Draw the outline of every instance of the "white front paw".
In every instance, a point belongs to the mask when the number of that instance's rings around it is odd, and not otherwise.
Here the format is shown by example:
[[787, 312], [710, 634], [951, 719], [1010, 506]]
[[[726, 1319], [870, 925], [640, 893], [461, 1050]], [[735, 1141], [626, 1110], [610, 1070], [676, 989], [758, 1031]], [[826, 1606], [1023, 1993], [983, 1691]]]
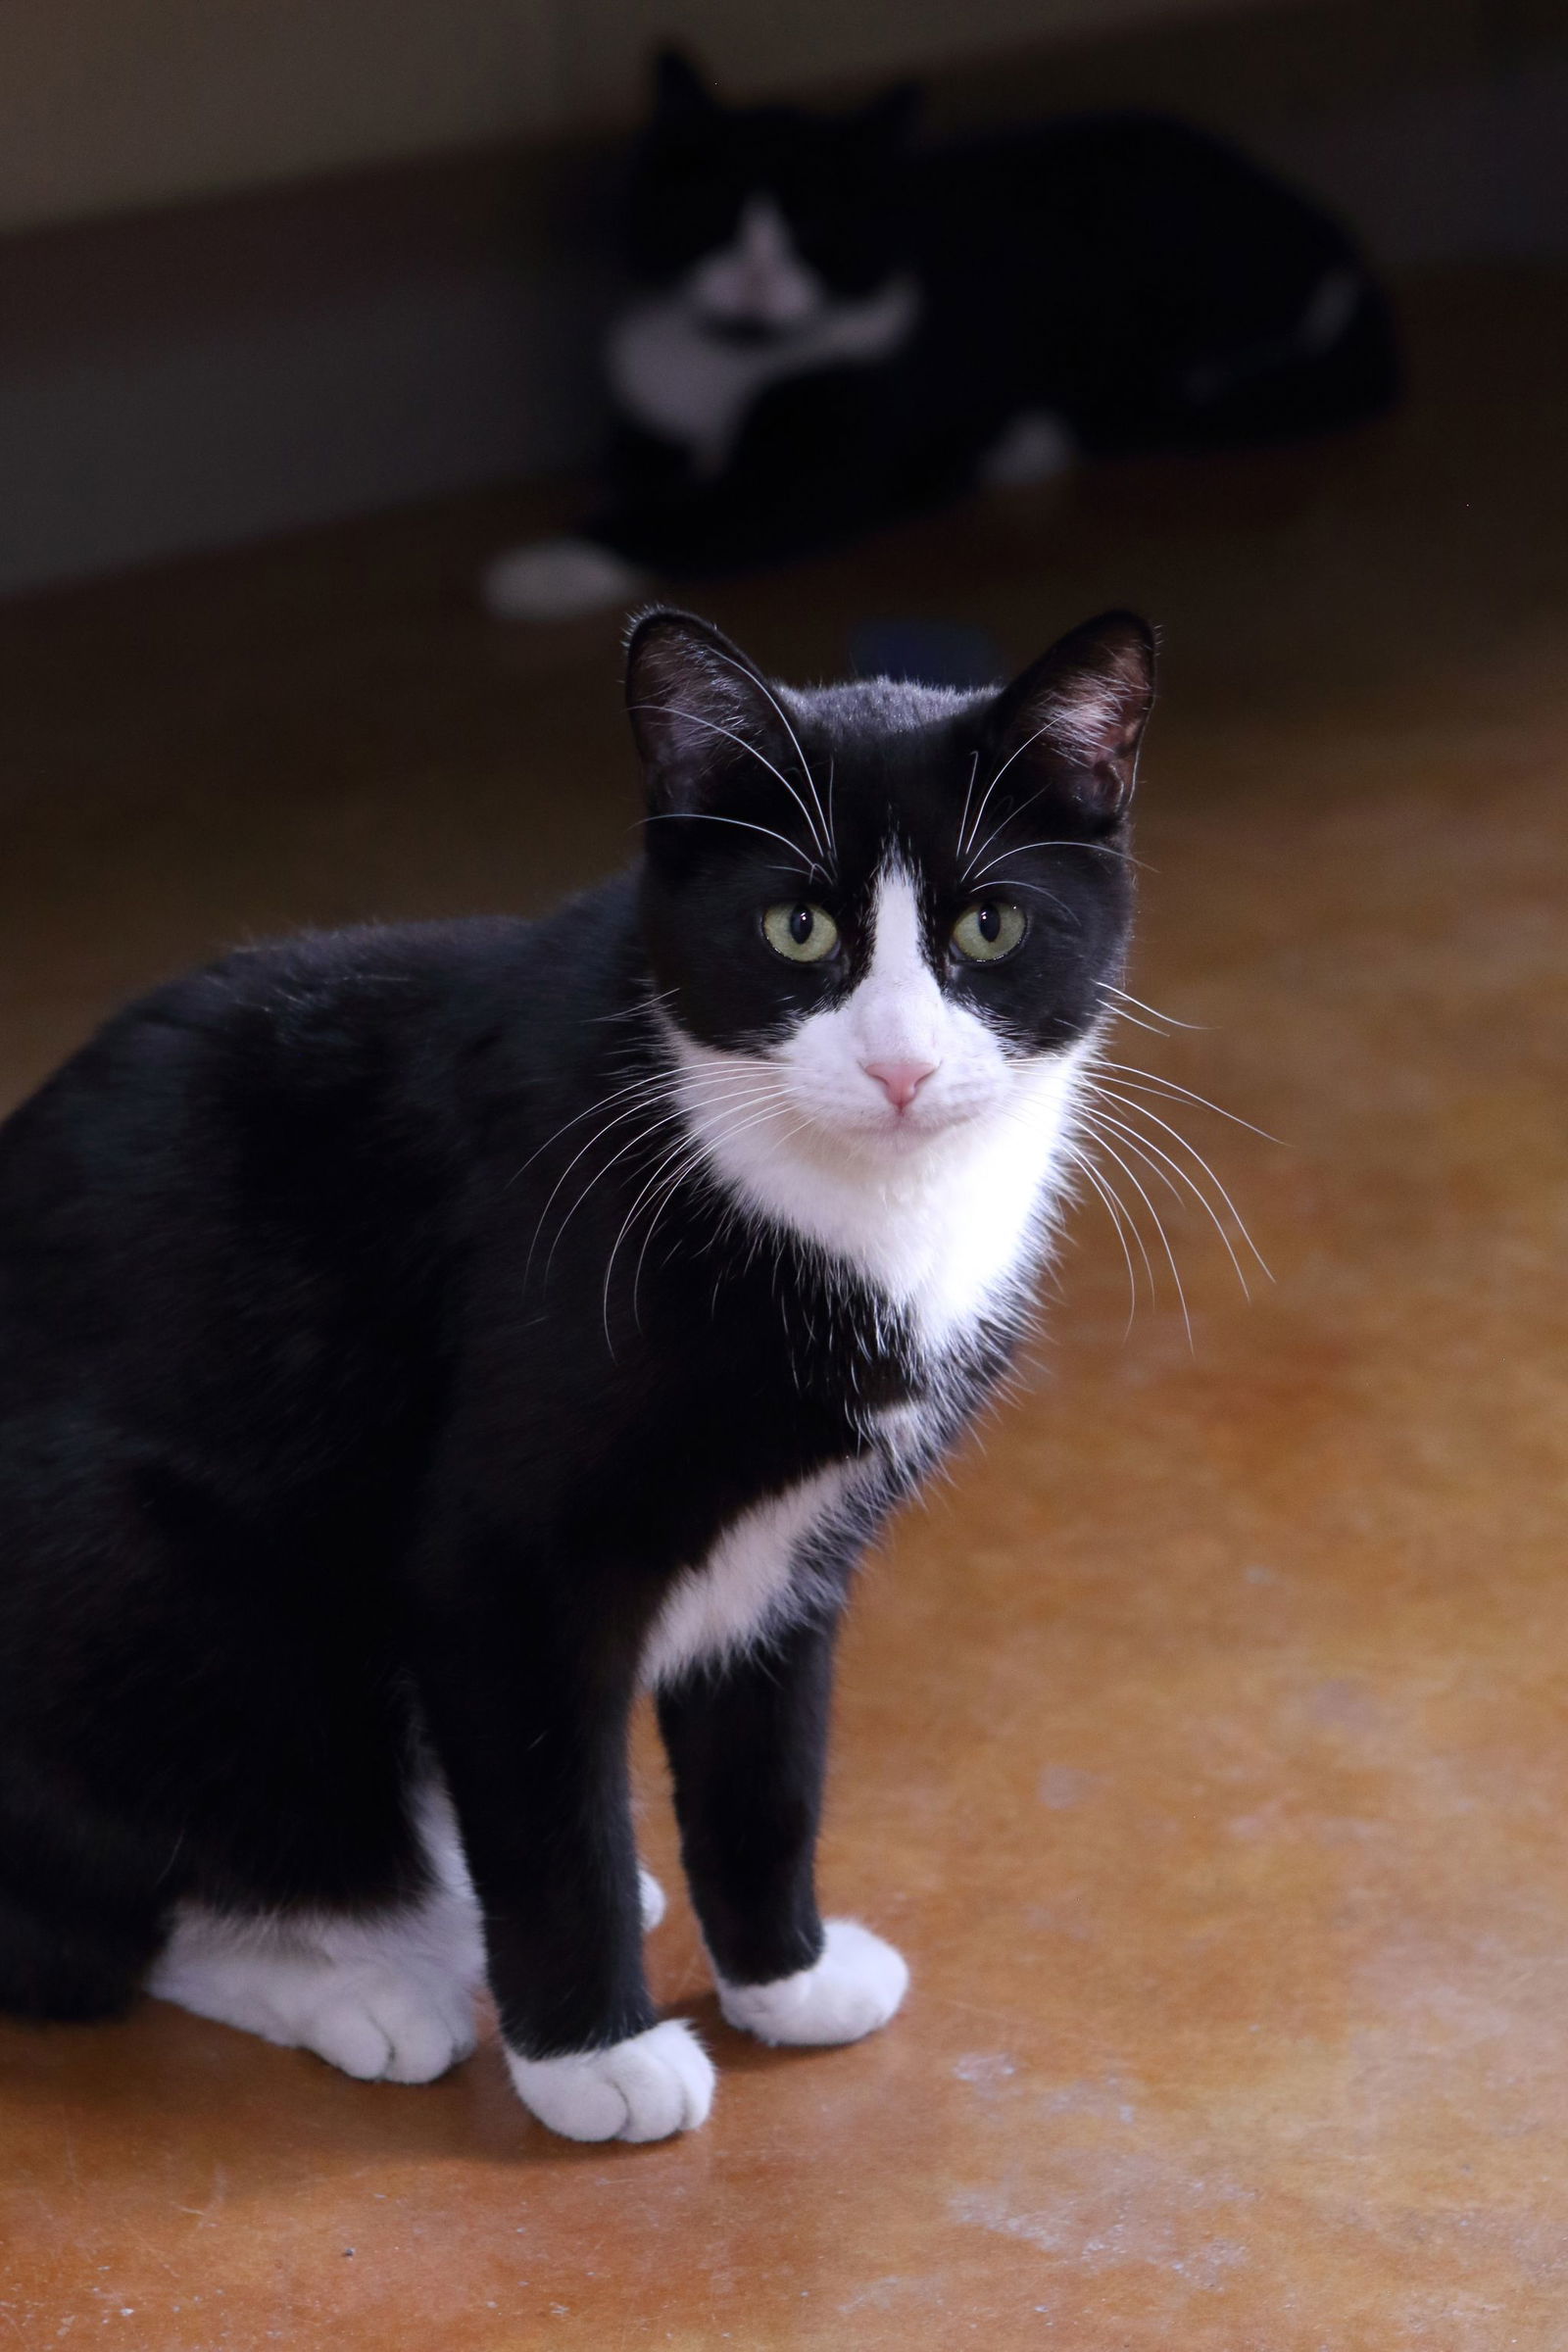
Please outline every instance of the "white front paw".
[[642, 592], [645, 575], [610, 550], [585, 539], [562, 538], [540, 541], [509, 552], [493, 561], [483, 575], [480, 594], [488, 610], [499, 618], [539, 621], [574, 617], [628, 602]]
[[603, 2050], [533, 2060], [507, 2051], [507, 2061], [517, 2095], [537, 2118], [558, 2133], [583, 2142], [618, 2138], [634, 2142], [654, 2141], [702, 2125], [710, 2113], [714, 2085], [714, 2068], [687, 2024], [671, 2019]]
[[762, 1984], [734, 1985], [719, 1982], [720, 2008], [729, 2023], [771, 2044], [819, 2045], [855, 2041], [885, 2024], [899, 2007], [908, 1984], [908, 1969], [899, 1951], [854, 1920], [832, 1920], [825, 1923], [823, 1952], [812, 1967]]

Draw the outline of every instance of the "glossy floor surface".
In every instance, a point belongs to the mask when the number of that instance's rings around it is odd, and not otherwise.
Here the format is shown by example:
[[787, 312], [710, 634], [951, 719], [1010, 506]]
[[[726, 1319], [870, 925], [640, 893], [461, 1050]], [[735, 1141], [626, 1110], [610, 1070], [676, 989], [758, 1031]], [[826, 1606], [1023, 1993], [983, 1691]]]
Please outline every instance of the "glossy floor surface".
[[[524, 2346], [1069, 2346], [1072, 2352], [1485, 2352], [1568, 2345], [1568, 1583], [1562, 1553], [1568, 1397], [1564, 1020], [1568, 943], [1568, 305], [1550, 280], [1490, 277], [1411, 293], [1416, 397], [1401, 417], [1332, 447], [1223, 463], [1134, 466], [939, 519], [848, 558], [701, 600], [768, 662], [795, 676], [832, 672], [867, 613], [978, 619], [1021, 662], [1062, 626], [1112, 601], [1145, 606], [1167, 629], [1166, 694], [1146, 760], [1139, 996], [1189, 1027], [1126, 1026], [1116, 1058], [1221, 1102], [1278, 1142], [1129, 1079], [1104, 1166], [1141, 1243], [1090, 1199], [1077, 1216], [1030, 1383], [867, 1571], [846, 1657], [824, 1889], [908, 1952], [914, 1989], [891, 2031], [846, 2052], [767, 2054], [720, 2027], [682, 1902], [650, 1943], [661, 1994], [699, 2020], [722, 2070], [710, 2127], [678, 2144], [582, 2149], [550, 2140], [513, 2104], [491, 2046], [436, 2088], [372, 2087], [151, 2002], [121, 2028], [0, 2034], [0, 2343], [473, 2352]], [[224, 940], [347, 916], [532, 905], [627, 852], [635, 805], [608, 621], [519, 637], [482, 622], [467, 601], [473, 564], [529, 514], [502, 497], [10, 610], [0, 619], [0, 1053], [8, 1097], [31, 1083], [120, 996]], [[662, 1784], [643, 1741], [646, 1850], [673, 1885]], [[1259, 1275], [1216, 1186], [1222, 1178], [1274, 1274]]]

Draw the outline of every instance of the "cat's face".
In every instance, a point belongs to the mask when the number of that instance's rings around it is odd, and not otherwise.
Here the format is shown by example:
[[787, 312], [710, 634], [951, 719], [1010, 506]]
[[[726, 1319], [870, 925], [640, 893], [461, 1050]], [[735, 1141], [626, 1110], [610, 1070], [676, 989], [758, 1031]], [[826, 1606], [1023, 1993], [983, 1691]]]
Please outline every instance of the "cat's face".
[[1152, 693], [1152, 635], [1131, 615], [1108, 615], [1066, 638], [1007, 689], [960, 694], [881, 680], [805, 691], [766, 681], [718, 632], [682, 614], [655, 612], [637, 625], [629, 645], [628, 695], [650, 795], [642, 912], [655, 984], [682, 1064], [722, 1124], [748, 1120], [758, 1146], [895, 1171], [962, 1139], [965, 1149], [1059, 1103], [1066, 1075], [1119, 976], [1132, 906], [1126, 823], [1138, 747]]
[[693, 68], [671, 52], [659, 60], [655, 114], [639, 150], [627, 211], [630, 257], [637, 273], [652, 284], [680, 289], [708, 330], [741, 339], [798, 332], [833, 302], [866, 295], [886, 282], [902, 259], [900, 152], [909, 112], [908, 93], [897, 92], [858, 115], [830, 119], [784, 107], [729, 109], [710, 99]]

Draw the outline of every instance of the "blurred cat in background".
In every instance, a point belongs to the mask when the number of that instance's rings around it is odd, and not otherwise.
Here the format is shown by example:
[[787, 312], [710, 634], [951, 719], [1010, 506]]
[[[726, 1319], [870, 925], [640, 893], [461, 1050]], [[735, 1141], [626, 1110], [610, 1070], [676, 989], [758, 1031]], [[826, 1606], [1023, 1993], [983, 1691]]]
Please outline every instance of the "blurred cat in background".
[[711, 573], [809, 552], [980, 485], [1035, 481], [1085, 456], [1245, 444], [1343, 425], [1386, 407], [1398, 385], [1397, 356], [1388, 303], [1348, 232], [1318, 207], [1219, 138], [1179, 122], [1130, 112], [1060, 120], [1030, 130], [927, 148], [916, 143], [917, 92], [901, 87], [855, 114], [833, 117], [780, 105], [729, 109], [711, 98], [690, 62], [670, 51], [657, 61], [655, 110], [634, 157], [626, 203], [626, 258], [638, 291], [611, 327], [605, 356], [614, 415], [603, 506], [578, 534], [514, 550], [489, 567], [485, 599], [499, 615], [542, 619], [627, 601], [653, 576]]

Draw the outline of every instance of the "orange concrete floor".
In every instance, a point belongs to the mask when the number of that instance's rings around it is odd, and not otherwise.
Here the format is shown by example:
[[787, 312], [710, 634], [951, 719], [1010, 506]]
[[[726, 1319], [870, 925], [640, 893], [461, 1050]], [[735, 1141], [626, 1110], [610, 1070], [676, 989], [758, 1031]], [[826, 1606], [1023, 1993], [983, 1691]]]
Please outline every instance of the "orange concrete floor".
[[[1432, 281], [1410, 295], [1417, 396], [1404, 416], [1330, 448], [1217, 463], [1135, 466], [930, 522], [849, 558], [701, 600], [764, 659], [797, 676], [834, 670], [857, 616], [918, 612], [983, 620], [1017, 660], [1107, 601], [1142, 603], [1168, 630], [1166, 694], [1146, 762], [1146, 903], [1135, 988], [1193, 1029], [1125, 1032], [1123, 1057], [1211, 1096], [1282, 1140], [1155, 1104], [1213, 1160], [1274, 1269], [1247, 1302], [1203, 1212], [1159, 1195], [1192, 1311], [1191, 1350], [1152, 1219], [1135, 1319], [1117, 1239], [1092, 1202], [1078, 1215], [1032, 1382], [869, 1568], [848, 1645], [824, 1888], [910, 1954], [914, 1990], [891, 2031], [848, 2052], [767, 2054], [721, 2028], [681, 1902], [650, 1946], [662, 1996], [699, 2019], [723, 2071], [710, 2128], [656, 2148], [577, 2148], [547, 2138], [513, 2103], [491, 2047], [437, 2088], [370, 2087], [155, 2003], [114, 2029], [0, 2032], [0, 2344], [500, 2352], [507, 2346], [1071, 2347], [1071, 2352], [1485, 2352], [1568, 2346], [1568, 1597], [1563, 1571], [1568, 1207], [1563, 1023], [1568, 943], [1568, 298], [1560, 281], [1523, 276]], [[625, 853], [634, 807], [609, 621], [520, 636], [485, 624], [467, 600], [474, 563], [533, 511], [505, 495], [9, 609], [0, 618], [0, 1086], [14, 1098], [123, 994], [221, 942], [306, 921], [537, 903]], [[674, 1884], [657, 1762], [644, 1744], [646, 1848]]]

